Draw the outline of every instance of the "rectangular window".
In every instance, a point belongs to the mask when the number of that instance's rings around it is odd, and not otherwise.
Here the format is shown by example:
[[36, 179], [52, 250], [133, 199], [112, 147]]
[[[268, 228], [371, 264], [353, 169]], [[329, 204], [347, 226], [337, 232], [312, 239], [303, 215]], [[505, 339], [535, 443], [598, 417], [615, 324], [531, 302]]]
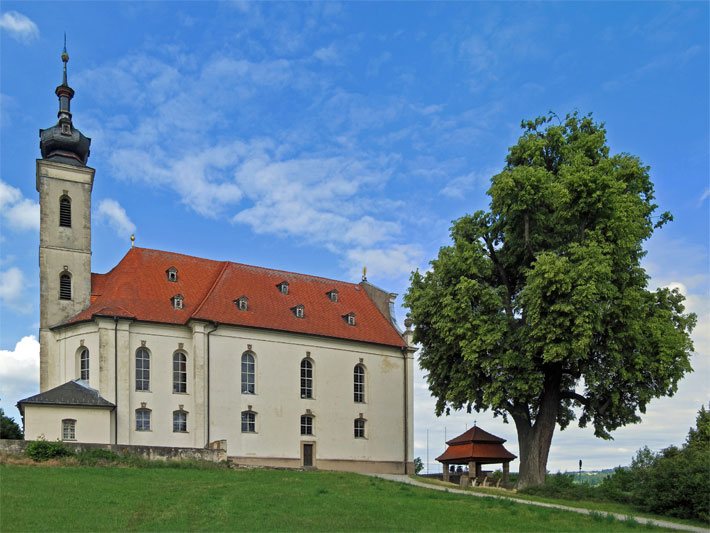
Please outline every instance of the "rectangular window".
[[136, 431], [151, 431], [151, 411], [148, 409], [137, 409], [136, 412]]
[[300, 391], [301, 398], [306, 398], [308, 399], [313, 398], [313, 368], [312, 364], [309, 360], [305, 359], [301, 362], [300, 379]]
[[70, 441], [76, 440], [76, 421], [71, 419], [62, 420], [62, 440], [72, 440]]
[[354, 369], [354, 402], [359, 403], [365, 403], [365, 373], [364, 368], [360, 365], [356, 365]]
[[187, 412], [183, 411], [175, 411], [173, 414], [173, 432], [187, 432]]
[[256, 413], [249, 411], [243, 411], [241, 419], [241, 431], [244, 433], [255, 433], [255, 421]]
[[136, 391], [150, 391], [150, 356], [148, 350], [140, 347], [136, 353]]
[[313, 435], [313, 417], [308, 415], [302, 415], [301, 418], [301, 435]]
[[354, 420], [354, 438], [365, 438], [365, 419], [359, 418]]
[[241, 392], [244, 394], [255, 394], [255, 358], [250, 354], [245, 354], [242, 356], [241, 367]]
[[186, 365], [187, 359], [185, 355], [180, 353], [175, 353], [173, 359], [173, 393], [186, 393], [187, 373], [187, 367]]

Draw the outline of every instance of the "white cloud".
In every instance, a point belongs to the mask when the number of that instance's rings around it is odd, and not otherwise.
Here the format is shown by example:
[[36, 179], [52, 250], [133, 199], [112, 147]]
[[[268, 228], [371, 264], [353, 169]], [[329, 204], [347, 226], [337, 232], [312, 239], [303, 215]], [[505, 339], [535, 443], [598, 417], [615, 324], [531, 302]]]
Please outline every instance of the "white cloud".
[[307, 241], [331, 246], [341, 244], [363, 246], [389, 241], [400, 232], [400, 226], [396, 221], [376, 219], [366, 212], [370, 209], [359, 196], [364, 190], [387, 181], [387, 171], [371, 169], [365, 162], [349, 157], [320, 157], [293, 159], [282, 161], [276, 159], [265, 150], [259, 149], [242, 164], [235, 174], [236, 181], [253, 205], [234, 216], [232, 221], [249, 225], [257, 233], [296, 236]]
[[361, 247], [346, 251], [346, 258], [350, 266], [349, 273], [351, 277], [356, 278], [361, 271], [363, 266], [367, 267], [368, 275], [374, 278], [399, 278], [403, 276], [408, 277], [410, 273], [418, 267], [422, 260], [423, 252], [419, 246], [407, 244], [397, 244], [386, 247], [365, 249]]
[[15, 411], [14, 407], [17, 401], [24, 398], [39, 393], [39, 343], [34, 336], [24, 336], [15, 346], [14, 350], [0, 350], [0, 398], [7, 415], [13, 417], [19, 423], [20, 419], [18, 415], [14, 415]]
[[314, 52], [313, 57], [326, 64], [337, 64], [340, 62], [340, 58], [336, 45], [332, 44], [327, 47], [323, 47], [318, 49]]
[[104, 199], [99, 203], [97, 212], [100, 219], [109, 224], [114, 230], [118, 236], [123, 237], [135, 233], [136, 227], [134, 223], [129, 218], [125, 210], [116, 200], [110, 199]]
[[441, 195], [451, 198], [462, 199], [469, 193], [474, 190], [477, 185], [481, 183], [487, 183], [487, 178], [475, 171], [467, 174], [456, 177], [449, 181], [444, 188], [439, 191]]
[[2, 14], [0, 18], [0, 28], [4, 29], [10, 36], [20, 42], [27, 43], [31, 42], [39, 37], [39, 30], [36, 24], [26, 16], [16, 11], [9, 11]]
[[12, 267], [8, 269], [0, 272], [0, 279], [4, 280], [0, 286], [0, 301], [7, 305], [15, 308], [19, 308], [25, 309], [21, 302], [21, 298], [25, 283], [24, 275], [20, 269], [16, 267]]
[[10, 228], [20, 230], [39, 230], [40, 222], [40, 212], [38, 203], [23, 197], [20, 190], [0, 180], [0, 215]]

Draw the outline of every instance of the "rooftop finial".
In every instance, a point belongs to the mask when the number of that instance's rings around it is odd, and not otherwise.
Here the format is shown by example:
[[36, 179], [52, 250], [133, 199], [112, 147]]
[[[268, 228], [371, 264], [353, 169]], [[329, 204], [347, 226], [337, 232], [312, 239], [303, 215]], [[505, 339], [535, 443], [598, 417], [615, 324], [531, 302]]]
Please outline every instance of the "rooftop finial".
[[362, 281], [367, 281], [367, 267], [365, 266], [363, 266], [362, 279]]
[[67, 52], [66, 45], [66, 31], [64, 34], [64, 44], [63, 51], [61, 55], [62, 62], [64, 63], [63, 70], [63, 80], [62, 85], [68, 85], [67, 76], [67, 64], [69, 60], [69, 56]]
[[131, 242], [131, 248], [133, 248], [135, 244], [135, 235], [133, 234], [132, 233], [130, 238]]

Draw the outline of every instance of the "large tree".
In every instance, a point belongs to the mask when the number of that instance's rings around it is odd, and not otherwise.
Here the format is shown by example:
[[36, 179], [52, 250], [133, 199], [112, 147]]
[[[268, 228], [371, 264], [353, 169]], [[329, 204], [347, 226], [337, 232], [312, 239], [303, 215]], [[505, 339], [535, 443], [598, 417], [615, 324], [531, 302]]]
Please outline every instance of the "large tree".
[[563, 429], [579, 415], [579, 426], [593, 425], [595, 436], [608, 439], [612, 430], [639, 420], [651, 398], [674, 394], [684, 373], [692, 371], [689, 360], [693, 348], [690, 336], [696, 316], [684, 313], [683, 297], [677, 290], [647, 288], [648, 277], [640, 263], [645, 254], [643, 244], [657, 228], [672, 219], [669, 213], [657, 215], [649, 169], [636, 157], [625, 153], [610, 155], [604, 124], [574, 113], [561, 122], [554, 114], [522, 123], [523, 134], [509, 150], [504, 169], [491, 179], [489, 211], [479, 211], [455, 221], [451, 230], [453, 244], [442, 248], [427, 273], [414, 272], [405, 302], [415, 327], [415, 340], [421, 344], [420, 364], [428, 373], [428, 386], [437, 400], [437, 416], [450, 409], [489, 410], [516, 424], [520, 454], [519, 488], [544, 483], [550, 444], [557, 424]]

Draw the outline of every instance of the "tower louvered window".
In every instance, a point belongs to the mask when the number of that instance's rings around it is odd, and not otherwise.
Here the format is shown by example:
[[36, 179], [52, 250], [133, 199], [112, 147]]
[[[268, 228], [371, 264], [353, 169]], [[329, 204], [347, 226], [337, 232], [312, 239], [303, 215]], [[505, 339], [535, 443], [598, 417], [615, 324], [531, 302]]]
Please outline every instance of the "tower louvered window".
[[71, 279], [71, 275], [67, 273], [62, 273], [60, 276], [60, 283], [59, 298], [63, 300], [71, 300], [72, 298]]
[[71, 227], [71, 199], [65, 195], [60, 198], [60, 204], [59, 225], [62, 227]]

